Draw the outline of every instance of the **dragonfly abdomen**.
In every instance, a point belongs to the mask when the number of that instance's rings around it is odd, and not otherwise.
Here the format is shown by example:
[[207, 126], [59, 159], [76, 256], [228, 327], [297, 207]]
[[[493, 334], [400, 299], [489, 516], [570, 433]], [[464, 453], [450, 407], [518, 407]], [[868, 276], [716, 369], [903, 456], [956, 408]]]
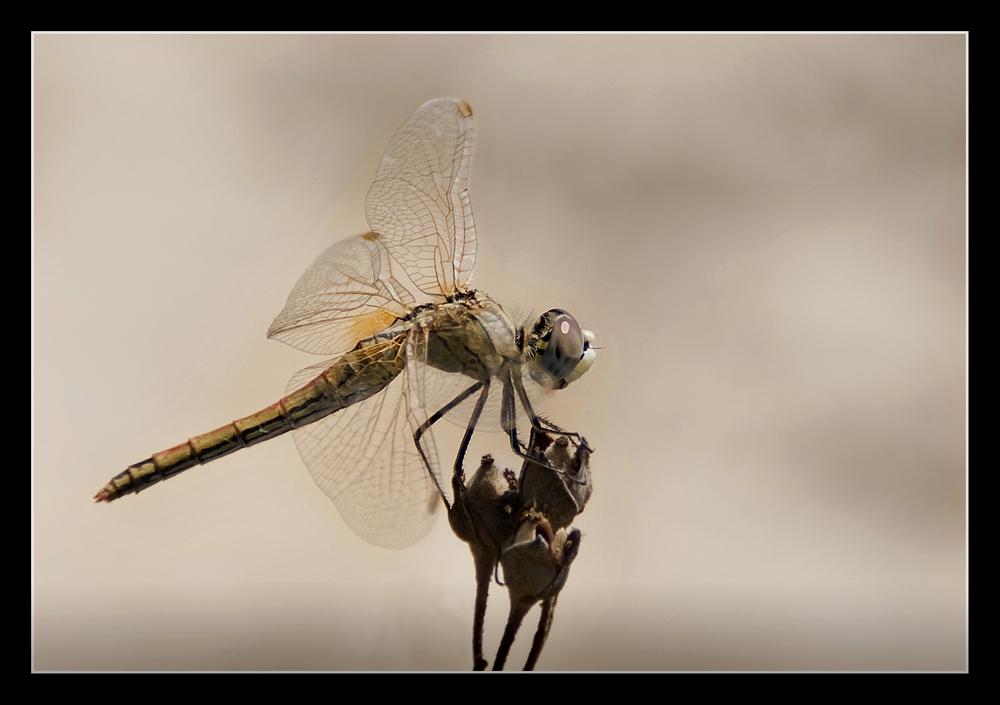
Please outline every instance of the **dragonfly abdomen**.
[[310, 382], [268, 407], [209, 432], [191, 438], [185, 442], [132, 465], [111, 479], [93, 498], [97, 501], [111, 501], [127, 494], [137, 493], [149, 486], [197, 465], [203, 464], [313, 422], [379, 392], [402, 371], [405, 361], [402, 351], [403, 335], [396, 339], [358, 347], [343, 356]]

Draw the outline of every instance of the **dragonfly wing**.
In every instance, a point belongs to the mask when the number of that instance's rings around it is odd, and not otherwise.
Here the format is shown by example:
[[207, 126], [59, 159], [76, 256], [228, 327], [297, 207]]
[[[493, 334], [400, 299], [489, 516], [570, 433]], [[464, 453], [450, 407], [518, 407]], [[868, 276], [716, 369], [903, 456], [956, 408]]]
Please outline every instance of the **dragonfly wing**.
[[332, 355], [348, 351], [361, 339], [377, 333], [405, 314], [415, 302], [413, 294], [395, 277], [387, 249], [372, 232], [338, 241], [321, 253], [300, 278], [291, 292], [284, 307], [269, 327], [268, 336], [310, 353]]
[[469, 282], [476, 260], [476, 232], [469, 193], [469, 182], [475, 142], [475, 130], [472, 109], [465, 101], [452, 98], [438, 98], [423, 104], [395, 134], [383, 156], [374, 181], [366, 197], [366, 213], [369, 226], [377, 233], [420, 291], [427, 295], [438, 297], [449, 294]]
[[[402, 548], [418, 541], [431, 530], [440, 494], [424, 466], [413, 441], [406, 369], [382, 392], [291, 432], [298, 450], [316, 483], [334, 502], [345, 521], [358, 535], [373, 544], [389, 548]], [[336, 361], [328, 361], [302, 370], [290, 379], [289, 390], [298, 389]], [[436, 451], [431, 434], [427, 432], [422, 439], [426, 451], [436, 466]]]

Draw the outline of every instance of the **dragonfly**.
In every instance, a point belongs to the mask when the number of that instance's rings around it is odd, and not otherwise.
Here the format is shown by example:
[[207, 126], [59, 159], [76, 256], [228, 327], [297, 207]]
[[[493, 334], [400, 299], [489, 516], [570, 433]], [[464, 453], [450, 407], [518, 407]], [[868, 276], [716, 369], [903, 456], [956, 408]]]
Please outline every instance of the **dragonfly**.
[[330, 497], [351, 529], [372, 544], [398, 549], [416, 542], [430, 530], [439, 498], [450, 509], [448, 482], [444, 483], [431, 427], [443, 417], [466, 428], [453, 466], [453, 478], [461, 476], [463, 459], [475, 429], [504, 431], [515, 454], [528, 458], [518, 426], [581, 439], [538, 414], [548, 396], [580, 378], [596, 361], [595, 337], [565, 310], [556, 308], [518, 323], [486, 293], [469, 286], [477, 255], [477, 234], [469, 190], [476, 136], [475, 115], [467, 101], [442, 97], [422, 104], [390, 140], [364, 202], [369, 231], [337, 242], [323, 251], [301, 276], [268, 331], [268, 337], [327, 359], [293, 374], [283, 398], [261, 410], [134, 463], [106, 483], [93, 499], [106, 503], [237, 451], [289, 432], [316, 484]]

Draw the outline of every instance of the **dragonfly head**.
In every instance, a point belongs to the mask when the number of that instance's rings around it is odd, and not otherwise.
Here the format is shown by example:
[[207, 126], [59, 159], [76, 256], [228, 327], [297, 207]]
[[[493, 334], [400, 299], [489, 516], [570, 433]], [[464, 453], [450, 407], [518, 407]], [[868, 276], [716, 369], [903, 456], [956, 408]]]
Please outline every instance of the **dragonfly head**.
[[544, 386], [553, 389], [562, 389], [583, 375], [591, 366], [596, 358], [593, 333], [583, 329], [572, 315], [561, 309], [551, 309], [540, 316], [525, 337], [525, 351], [529, 361], [529, 371], [535, 381]]

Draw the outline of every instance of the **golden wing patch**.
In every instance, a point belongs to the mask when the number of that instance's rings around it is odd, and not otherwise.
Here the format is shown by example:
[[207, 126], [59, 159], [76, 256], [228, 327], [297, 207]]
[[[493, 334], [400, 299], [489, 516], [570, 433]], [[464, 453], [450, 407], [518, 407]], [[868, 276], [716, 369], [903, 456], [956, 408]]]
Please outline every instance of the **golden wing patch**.
[[350, 329], [351, 336], [358, 341], [372, 336], [388, 327], [396, 320], [397, 316], [383, 309], [378, 309], [368, 314], [356, 318], [351, 322]]

